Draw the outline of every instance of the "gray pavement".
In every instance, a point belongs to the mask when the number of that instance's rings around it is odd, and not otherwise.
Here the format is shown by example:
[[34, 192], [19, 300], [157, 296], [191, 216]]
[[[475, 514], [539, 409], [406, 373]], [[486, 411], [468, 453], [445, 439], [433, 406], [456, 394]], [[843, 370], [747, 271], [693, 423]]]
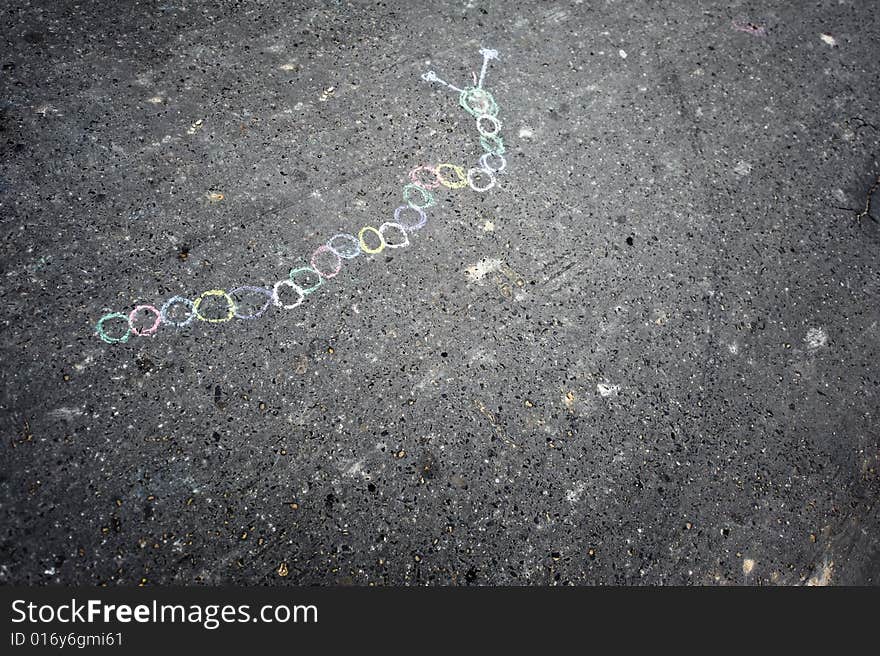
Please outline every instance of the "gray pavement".
[[[880, 25], [872, 2], [316, 2], [133, 3], [7, 2], [2, 11], [2, 351], [0, 507], [0, 583], [160, 584], [876, 584], [880, 575], [878, 395], [880, 196], [871, 190], [880, 172]], [[482, 152], [474, 123], [453, 92], [419, 77], [430, 69], [455, 86], [472, 86], [484, 46], [499, 50], [484, 83], [498, 103], [507, 167], [487, 192], [441, 188], [409, 246], [348, 260], [296, 309], [270, 308], [255, 321], [199, 322], [110, 345], [96, 338], [94, 324], [104, 314], [245, 285], [270, 288], [335, 234], [392, 221], [410, 170], [421, 164], [475, 165]], [[207, 295], [201, 305], [205, 318], [224, 318], [223, 298]]]

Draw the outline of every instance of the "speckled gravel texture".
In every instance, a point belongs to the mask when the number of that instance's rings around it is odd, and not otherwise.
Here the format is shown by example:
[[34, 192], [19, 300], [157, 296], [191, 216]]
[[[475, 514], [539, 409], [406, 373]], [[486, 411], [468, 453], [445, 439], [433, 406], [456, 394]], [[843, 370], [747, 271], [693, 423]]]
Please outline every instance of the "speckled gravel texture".
[[[0, 583], [91, 584], [877, 584], [880, 573], [878, 384], [880, 192], [872, 216], [862, 214], [880, 170], [880, 25], [872, 2], [498, 2], [260, 3], [171, 1], [133, 3], [22, 2], [2, 8], [2, 356], [0, 520]], [[480, 69], [480, 46], [499, 49], [485, 82], [499, 103], [509, 166], [490, 192], [445, 191], [408, 248], [355, 259], [296, 310], [271, 309], [260, 320], [194, 325], [111, 346], [96, 339], [93, 328], [101, 314], [216, 288], [274, 284], [331, 235], [390, 220], [411, 167], [437, 161], [473, 165], [481, 152], [474, 123], [453, 94], [419, 79], [428, 68], [461, 87]]]

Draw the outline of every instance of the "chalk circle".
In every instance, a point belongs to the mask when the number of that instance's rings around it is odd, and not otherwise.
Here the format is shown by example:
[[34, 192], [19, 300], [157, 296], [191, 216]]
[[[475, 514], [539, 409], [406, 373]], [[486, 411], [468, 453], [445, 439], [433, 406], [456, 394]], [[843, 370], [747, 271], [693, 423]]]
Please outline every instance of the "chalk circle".
[[[234, 314], [235, 318], [247, 320], [256, 319], [263, 315], [272, 303], [273, 300], [272, 291], [264, 287], [248, 286], [241, 286], [229, 292], [229, 296], [233, 299], [236, 309]], [[242, 305], [236, 301], [236, 296], [245, 293], [259, 294], [266, 297], [266, 300], [258, 310], [247, 314], [243, 314], [239, 311]]]
[[[423, 209], [414, 207], [410, 205], [404, 205], [395, 209], [394, 214], [394, 222], [403, 226], [406, 231], [413, 231], [421, 229], [427, 222], [427, 216]], [[408, 210], [418, 213], [419, 219], [417, 223], [412, 224], [402, 222], [401, 217], [402, 213]]]
[[[340, 272], [342, 265], [342, 256], [326, 244], [323, 244], [315, 250], [310, 259], [310, 266], [320, 277], [328, 279], [334, 277]], [[330, 272], [323, 271], [317, 264], [317, 258], [324, 253], [330, 253], [336, 260], [335, 268]]]
[[[105, 315], [98, 320], [95, 327], [96, 333], [99, 338], [106, 343], [110, 344], [119, 343], [124, 343], [128, 341], [132, 333], [130, 321], [127, 315], [118, 312], [114, 312]], [[108, 334], [104, 327], [105, 322], [118, 320], [125, 321], [126, 331], [122, 336], [114, 337]]]
[[316, 281], [315, 283], [308, 287], [300, 285], [298, 285], [302, 290], [304, 294], [309, 295], [318, 289], [323, 282], [323, 278], [318, 271], [311, 267], [299, 267], [291, 270], [289, 274], [289, 279], [296, 284], [296, 277], [303, 274], [308, 275], [313, 275]]
[[[162, 319], [160, 311], [152, 305], [143, 304], [135, 306], [129, 315], [128, 319], [132, 333], [138, 336], [149, 336], [155, 334], [161, 323]], [[149, 327], [142, 330], [138, 329], [136, 324], [137, 314], [142, 311], [152, 312], [155, 316], [153, 323]]]
[[[181, 296], [174, 296], [166, 301], [160, 310], [160, 316], [163, 323], [171, 325], [178, 328], [188, 326], [195, 319], [194, 304], [191, 300]], [[177, 305], [183, 305], [188, 307], [188, 313], [185, 319], [174, 319], [170, 316], [172, 308]]]
[[479, 115], [487, 115], [496, 116], [498, 112], [498, 106], [491, 93], [483, 89], [475, 87], [469, 87], [462, 90], [459, 99], [460, 105], [470, 114], [475, 117]]
[[[406, 203], [414, 208], [425, 209], [434, 205], [436, 201], [432, 193], [425, 189], [415, 184], [408, 184], [403, 189], [403, 198]], [[416, 203], [410, 198], [415, 191], [421, 196], [421, 203]]]
[[[374, 227], [370, 226], [364, 226], [359, 232], [358, 236], [360, 247], [363, 251], [370, 254], [374, 254], [382, 252], [387, 245], [385, 238], [382, 232]], [[366, 241], [366, 233], [373, 233], [379, 238], [380, 244], [377, 248], [371, 248]]]
[[[232, 320], [236, 313], [237, 309], [231, 295], [224, 290], [214, 289], [203, 292], [195, 301], [193, 307], [193, 311], [195, 318], [201, 321], [209, 323], [223, 323]], [[227, 312], [226, 316], [218, 318], [205, 317], [200, 311], [202, 304], [206, 298], [221, 297], [226, 301], [227, 307]]]
[[[272, 296], [272, 300], [276, 306], [288, 310], [293, 309], [299, 306], [305, 300], [305, 292], [288, 278], [280, 280], [273, 285]], [[288, 304], [283, 303], [280, 298], [280, 293], [281, 287], [289, 287], [297, 293], [297, 299], [294, 303]]]
[[[358, 240], [353, 234], [341, 233], [332, 237], [325, 245], [338, 256], [345, 259], [352, 259], [358, 256], [361, 252]], [[339, 242], [346, 242], [345, 247]]]
[[487, 153], [495, 155], [502, 155], [505, 153], [505, 149], [503, 141], [498, 135], [490, 135], [488, 136], [482, 136], [480, 139], [481, 146]]
[[[421, 165], [412, 170], [409, 175], [412, 183], [425, 189], [431, 190], [439, 188], [441, 183], [439, 177], [435, 168], [425, 165]], [[421, 171], [426, 171], [432, 175], [434, 179], [431, 183], [424, 181], [420, 175]]]
[[[406, 228], [401, 224], [393, 222], [385, 222], [379, 226], [378, 232], [381, 236], [386, 246], [391, 249], [407, 247], [410, 243]], [[394, 243], [388, 240], [388, 230], [396, 230], [402, 237], [402, 241]]]
[[[442, 185], [451, 189], [459, 189], [467, 186], [467, 180], [466, 173], [463, 167], [447, 163], [437, 164], [436, 170]], [[455, 181], [449, 178], [443, 172], [447, 170], [451, 171], [456, 177]]]
[[[477, 129], [480, 135], [485, 137], [497, 135], [500, 131], [501, 127], [501, 122], [494, 116], [487, 114], [481, 114], [476, 117], [476, 121]], [[489, 122], [493, 128], [491, 131], [486, 129], [483, 125], [483, 122]]]
[[[507, 162], [503, 155], [495, 153], [484, 153], [481, 157], [479, 161], [480, 168], [486, 169], [495, 173], [500, 173], [506, 169]], [[490, 165], [489, 160], [490, 157], [495, 157], [498, 161], [497, 166]]]
[[[496, 179], [494, 174], [491, 170], [482, 168], [470, 168], [467, 173], [467, 181], [468, 185], [473, 191], [482, 193], [494, 187], [496, 183]], [[481, 186], [475, 181], [478, 175], [488, 177], [488, 182]]]

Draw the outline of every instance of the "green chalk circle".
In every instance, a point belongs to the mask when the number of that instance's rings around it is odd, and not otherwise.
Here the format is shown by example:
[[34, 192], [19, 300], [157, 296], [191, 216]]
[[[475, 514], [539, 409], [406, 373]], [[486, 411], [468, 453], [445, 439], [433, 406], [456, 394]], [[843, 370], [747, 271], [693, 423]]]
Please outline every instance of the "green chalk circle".
[[[290, 271], [289, 276], [290, 281], [298, 286], [302, 291], [306, 295], [310, 294], [317, 290], [321, 285], [323, 281], [323, 277], [314, 269], [310, 267], [298, 267], [300, 268], [295, 268]], [[313, 274], [317, 281], [316, 283], [309, 287], [305, 287], [296, 283], [296, 276], [303, 273]]]
[[482, 115], [497, 116], [498, 112], [498, 106], [491, 93], [483, 89], [475, 87], [469, 87], [462, 90], [459, 99], [460, 105], [470, 114], [475, 117]]
[[500, 156], [506, 152], [502, 138], [495, 135], [487, 135], [480, 138], [481, 147], [488, 153], [493, 155]]
[[[428, 191], [422, 187], [414, 184], [407, 184], [403, 189], [403, 198], [406, 203], [413, 208], [423, 210], [436, 204], [436, 201], [433, 195]], [[411, 198], [413, 192], [420, 194], [422, 199], [422, 203], [418, 204], [412, 201]]]
[[[128, 317], [122, 313], [114, 312], [105, 315], [98, 320], [95, 329], [98, 336], [104, 342], [109, 344], [120, 343], [124, 343], [128, 341], [131, 335], [131, 326]], [[108, 334], [104, 327], [105, 323], [115, 319], [119, 319], [124, 321], [126, 325], [126, 332], [120, 337], [113, 337]]]

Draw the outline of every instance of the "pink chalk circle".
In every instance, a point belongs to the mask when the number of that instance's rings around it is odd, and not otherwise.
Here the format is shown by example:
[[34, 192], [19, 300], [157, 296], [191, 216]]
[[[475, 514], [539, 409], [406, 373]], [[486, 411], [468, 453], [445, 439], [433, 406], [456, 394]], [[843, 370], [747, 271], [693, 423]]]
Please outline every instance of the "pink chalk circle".
[[[318, 273], [319, 276], [328, 279], [335, 277], [340, 271], [342, 266], [342, 258], [336, 250], [325, 244], [323, 244], [316, 249], [312, 255], [310, 261], [310, 265], [314, 271]], [[316, 261], [318, 256], [325, 252], [330, 253], [336, 260], [336, 268], [331, 272], [325, 272], [320, 269]]]
[[[441, 183], [436, 169], [430, 166], [423, 165], [417, 167], [410, 172], [409, 177], [414, 184], [429, 190], [439, 188]], [[432, 175], [434, 179], [433, 184], [424, 181], [419, 172], [425, 171]]]
[[[155, 334], [161, 323], [162, 319], [160, 311], [152, 305], [145, 304], [143, 305], [137, 305], [131, 312], [128, 317], [129, 323], [132, 333], [138, 336], [147, 336]], [[150, 327], [140, 331], [135, 325], [136, 315], [142, 310], [154, 313], [155, 319], [153, 323]]]

